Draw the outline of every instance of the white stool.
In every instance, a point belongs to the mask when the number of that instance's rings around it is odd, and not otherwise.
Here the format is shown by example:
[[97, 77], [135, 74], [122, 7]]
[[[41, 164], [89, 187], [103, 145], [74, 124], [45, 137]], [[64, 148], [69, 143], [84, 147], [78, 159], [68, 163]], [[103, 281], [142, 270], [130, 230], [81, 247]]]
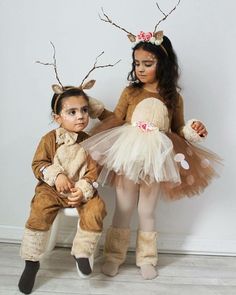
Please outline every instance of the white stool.
[[51, 251], [55, 248], [57, 240], [59, 230], [60, 222], [61, 217], [74, 217], [78, 218], [79, 216], [78, 212], [76, 208], [62, 208], [58, 213], [53, 223], [50, 231], [50, 235], [48, 243], [46, 252], [50, 252]]

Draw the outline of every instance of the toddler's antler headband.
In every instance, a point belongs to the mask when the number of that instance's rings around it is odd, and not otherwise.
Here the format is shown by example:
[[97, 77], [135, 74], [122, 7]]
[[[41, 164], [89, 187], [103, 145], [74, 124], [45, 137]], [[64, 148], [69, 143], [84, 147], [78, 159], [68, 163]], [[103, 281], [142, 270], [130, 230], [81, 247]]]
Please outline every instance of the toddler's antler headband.
[[102, 21], [110, 23], [119, 29], [122, 30], [127, 33], [127, 35], [130, 41], [133, 42], [137, 43], [142, 42], [149, 42], [156, 45], [161, 47], [167, 55], [169, 55], [168, 54], [165, 48], [161, 44], [163, 41], [163, 31], [158, 31], [156, 32], [158, 25], [168, 17], [177, 7], [180, 3], [181, 0], [178, 0], [178, 2], [168, 13], [164, 13], [161, 9], [157, 2], [156, 3], [157, 7], [164, 16], [161, 20], [159, 20], [155, 26], [154, 31], [152, 32], [148, 32], [146, 33], [142, 31], [137, 35], [135, 35], [122, 27], [113, 22], [108, 16], [109, 15], [105, 14], [103, 9], [102, 7], [102, 11], [104, 18], [102, 18], [99, 14], [99, 16]]
[[35, 62], [39, 64], [53, 66], [57, 81], [58, 81], [59, 85], [53, 84], [52, 87], [54, 93], [59, 94], [55, 102], [53, 111], [55, 112], [56, 110], [57, 103], [61, 94], [70, 89], [76, 89], [74, 88], [81, 89], [88, 89], [92, 88], [96, 81], [97, 80], [90, 80], [84, 84], [85, 80], [88, 78], [92, 71], [99, 68], [112, 67], [116, 65], [116, 64], [120, 62], [120, 60], [113, 64], [99, 65], [97, 66], [98, 59], [103, 53], [104, 55], [104, 51], [102, 52], [97, 56], [93, 66], [86, 75], [79, 86], [64, 87], [59, 78], [57, 69], [56, 54], [56, 50], [54, 44], [50, 41], [51, 44], [53, 48], [53, 62], [51, 63], [45, 63], [38, 61]]

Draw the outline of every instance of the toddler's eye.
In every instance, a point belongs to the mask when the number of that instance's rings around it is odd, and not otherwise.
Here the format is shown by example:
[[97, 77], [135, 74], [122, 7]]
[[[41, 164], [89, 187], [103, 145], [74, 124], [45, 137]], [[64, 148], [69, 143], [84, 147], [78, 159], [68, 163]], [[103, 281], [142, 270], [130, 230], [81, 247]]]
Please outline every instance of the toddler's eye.
[[88, 113], [89, 109], [89, 108], [90, 107], [86, 106], [82, 108], [82, 112], [87, 113]]
[[76, 115], [76, 110], [72, 110], [67, 113], [70, 115], [74, 115], [72, 116]]

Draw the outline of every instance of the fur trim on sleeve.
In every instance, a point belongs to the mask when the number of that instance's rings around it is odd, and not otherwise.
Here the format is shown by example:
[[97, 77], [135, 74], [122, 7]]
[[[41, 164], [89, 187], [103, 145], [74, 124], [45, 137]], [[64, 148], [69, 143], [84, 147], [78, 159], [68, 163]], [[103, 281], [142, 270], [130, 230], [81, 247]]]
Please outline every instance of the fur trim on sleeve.
[[44, 182], [51, 186], [54, 186], [56, 178], [58, 175], [59, 174], [64, 172], [64, 171], [63, 167], [57, 164], [53, 164], [51, 165], [42, 170], [43, 178]]
[[203, 141], [204, 137], [202, 137], [199, 135], [198, 134], [191, 126], [193, 122], [198, 121], [200, 121], [196, 119], [192, 119], [188, 121], [187, 121], [186, 125], [183, 127], [182, 131], [184, 138], [188, 141], [192, 143], [195, 143]]
[[76, 182], [75, 187], [80, 189], [82, 191], [85, 201], [87, 201], [93, 197], [94, 193], [94, 189], [93, 185], [92, 185], [87, 181], [84, 179], [80, 179], [80, 180]]
[[104, 104], [98, 100], [94, 98], [90, 97], [89, 98], [89, 116], [93, 119], [94, 119], [100, 116], [104, 110]]

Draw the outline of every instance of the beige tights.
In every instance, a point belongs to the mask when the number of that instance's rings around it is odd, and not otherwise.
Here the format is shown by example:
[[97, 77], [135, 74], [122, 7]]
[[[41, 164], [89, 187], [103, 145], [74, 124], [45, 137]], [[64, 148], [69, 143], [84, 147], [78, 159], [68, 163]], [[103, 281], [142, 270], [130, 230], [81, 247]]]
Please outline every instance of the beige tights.
[[[139, 230], [146, 232], [153, 232], [155, 228], [155, 211], [158, 198], [159, 194], [159, 184], [155, 184], [149, 185], [142, 183], [139, 185], [134, 183], [126, 178], [122, 178], [119, 184], [116, 189], [116, 205], [112, 225], [113, 228], [121, 228], [125, 229], [129, 228], [132, 216], [135, 208], [137, 207], [138, 211], [139, 221]], [[154, 265], [150, 264], [150, 262], [145, 263], [140, 265], [141, 273], [144, 279], [152, 279], [157, 276], [157, 272]], [[120, 265], [121, 264], [109, 261], [104, 264], [102, 268], [103, 273], [107, 275], [113, 276], [117, 274]]]

